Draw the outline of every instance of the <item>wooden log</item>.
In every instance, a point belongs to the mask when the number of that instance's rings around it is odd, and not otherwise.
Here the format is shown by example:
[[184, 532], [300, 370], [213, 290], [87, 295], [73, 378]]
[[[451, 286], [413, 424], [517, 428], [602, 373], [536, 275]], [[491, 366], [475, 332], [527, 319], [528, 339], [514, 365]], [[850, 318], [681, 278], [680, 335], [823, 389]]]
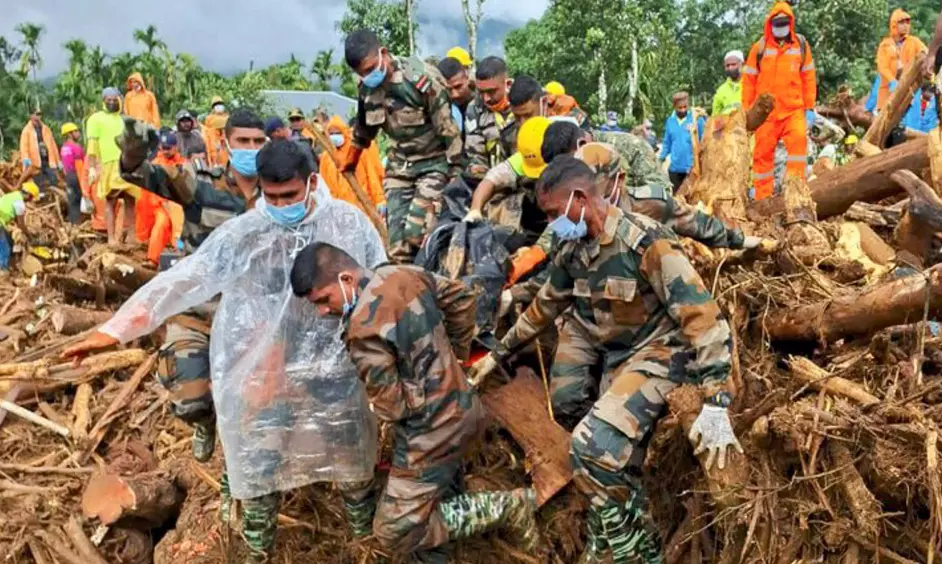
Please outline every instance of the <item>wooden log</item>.
[[82, 497], [82, 510], [86, 518], [97, 519], [104, 525], [110, 525], [125, 517], [141, 518], [153, 527], [161, 526], [170, 515], [176, 511], [183, 502], [184, 494], [171, 477], [161, 470], [124, 477], [111, 473], [104, 473], [93, 476], [87, 485]]
[[795, 356], [790, 356], [787, 362], [792, 376], [817, 390], [823, 390], [850, 399], [859, 404], [865, 406], [874, 405], [882, 401], [860, 385], [838, 376], [834, 376], [805, 357]]
[[942, 128], [936, 127], [927, 135], [928, 143], [928, 151], [930, 167], [932, 186], [936, 194], [942, 195]]
[[903, 72], [896, 89], [892, 94], [887, 105], [878, 115], [871, 126], [864, 135], [863, 140], [879, 147], [883, 147], [888, 135], [899, 123], [912, 101], [915, 91], [919, 88], [924, 72], [925, 53], [920, 53]]
[[71, 427], [71, 433], [74, 440], [78, 443], [82, 443], [87, 437], [88, 429], [90, 422], [89, 402], [93, 391], [90, 383], [83, 383], [78, 386], [73, 402], [72, 409], [73, 421]]
[[542, 383], [531, 369], [523, 367], [519, 369], [515, 378], [507, 385], [486, 390], [481, 396], [482, 401], [490, 414], [510, 433], [525, 452], [532, 469], [532, 477], [538, 503], [542, 505], [569, 483], [572, 477], [569, 453], [570, 434], [549, 417]]
[[938, 315], [942, 310], [942, 264], [924, 271], [924, 275], [916, 275], [866, 288], [861, 291], [799, 307], [784, 308], [770, 313], [761, 324], [773, 342], [799, 341], [831, 341], [847, 336], [868, 334], [890, 326], [914, 322], [922, 318], [927, 289], [931, 315]]
[[124, 288], [132, 293], [138, 289], [156, 276], [157, 272], [148, 266], [143, 265], [127, 257], [108, 252], [103, 254], [101, 258], [104, 279]]
[[873, 114], [867, 112], [863, 105], [855, 103], [847, 107], [817, 106], [816, 112], [825, 117], [846, 122], [850, 125], [857, 127], [868, 128], [872, 125], [874, 118]]
[[891, 175], [892, 180], [902, 187], [910, 194], [909, 205], [894, 233], [894, 237], [897, 247], [908, 252], [914, 260], [915, 266], [922, 268], [932, 246], [935, 234], [942, 229], [942, 200], [936, 192], [909, 170], [900, 170]]
[[846, 504], [850, 509], [858, 531], [868, 538], [872, 538], [876, 534], [882, 511], [879, 503], [867, 487], [854, 464], [854, 459], [850, 451], [842, 442], [834, 440], [828, 440], [828, 452], [832, 460], [832, 468], [837, 472], [839, 477], [837, 481], [838, 487]]
[[83, 529], [82, 524], [77, 516], [72, 515], [64, 527], [65, 531], [73, 545], [84, 559], [84, 561], [90, 564], [107, 564], [106, 560], [104, 559], [85, 533]]
[[130, 292], [125, 288], [111, 283], [95, 282], [82, 278], [56, 274], [46, 274], [45, 279], [50, 286], [63, 292], [68, 299], [82, 302], [91, 301], [102, 306], [106, 300], [115, 301], [129, 297], [134, 292]]
[[56, 332], [65, 335], [74, 335], [106, 322], [111, 318], [112, 312], [90, 310], [66, 305], [58, 305], [53, 310], [50, 317], [53, 327]]
[[[812, 197], [816, 204], [818, 220], [844, 213], [855, 201], [875, 202], [899, 193], [902, 188], [889, 177], [892, 173], [902, 169], [920, 171], [929, 165], [928, 148], [928, 137], [900, 144], [873, 156], [858, 159], [846, 165], [824, 173], [808, 183]], [[785, 201], [780, 195], [751, 203], [749, 214], [760, 219], [785, 212]]]

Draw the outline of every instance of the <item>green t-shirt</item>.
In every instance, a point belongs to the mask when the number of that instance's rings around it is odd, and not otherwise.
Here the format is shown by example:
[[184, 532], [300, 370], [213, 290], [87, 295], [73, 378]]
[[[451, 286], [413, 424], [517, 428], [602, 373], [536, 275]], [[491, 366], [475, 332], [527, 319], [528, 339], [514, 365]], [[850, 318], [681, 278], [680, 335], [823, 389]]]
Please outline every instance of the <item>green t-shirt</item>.
[[0, 227], [4, 227], [14, 220], [16, 216], [14, 207], [14, 203], [18, 201], [23, 201], [23, 194], [19, 191], [14, 191], [0, 196]]
[[98, 111], [89, 118], [86, 127], [86, 137], [90, 140], [98, 140], [98, 156], [102, 164], [117, 161], [120, 157], [121, 152], [115, 139], [124, 132], [124, 122], [120, 113], [111, 113], [104, 111]]

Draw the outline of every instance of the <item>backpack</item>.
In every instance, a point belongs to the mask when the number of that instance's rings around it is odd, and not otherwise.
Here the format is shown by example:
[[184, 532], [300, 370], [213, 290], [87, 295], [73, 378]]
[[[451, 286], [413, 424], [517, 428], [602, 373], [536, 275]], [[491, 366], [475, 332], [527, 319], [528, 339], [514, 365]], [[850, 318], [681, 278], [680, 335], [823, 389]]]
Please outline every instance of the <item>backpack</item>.
[[[761, 70], [761, 63], [766, 46], [766, 38], [763, 36], [758, 43], [757, 62], [756, 64], [757, 70]], [[805, 62], [807, 51], [807, 40], [803, 35], [796, 33], [800, 47], [801, 61], [803, 65]]]

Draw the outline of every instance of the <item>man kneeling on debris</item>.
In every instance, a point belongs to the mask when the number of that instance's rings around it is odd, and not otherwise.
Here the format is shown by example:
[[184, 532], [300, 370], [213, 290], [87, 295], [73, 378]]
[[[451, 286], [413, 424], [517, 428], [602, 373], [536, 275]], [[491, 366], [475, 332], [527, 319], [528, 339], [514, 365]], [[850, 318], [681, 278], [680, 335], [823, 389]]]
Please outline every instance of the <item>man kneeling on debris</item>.
[[595, 190], [595, 171], [571, 155], [558, 156], [542, 174], [537, 189], [539, 204], [553, 220], [551, 226], [559, 246], [551, 261], [549, 279], [527, 310], [505, 336], [496, 350], [474, 364], [469, 376], [477, 386], [511, 353], [533, 339], [572, 305], [573, 320], [600, 353], [605, 373], [602, 380], [611, 384], [574, 430], [570, 450], [575, 485], [590, 501], [588, 544], [580, 562], [598, 562], [609, 549], [616, 563], [662, 562], [660, 539], [645, 513], [646, 501], [640, 478], [646, 446], [664, 409], [668, 392], [685, 383], [701, 384], [706, 402], [691, 432], [691, 440], [702, 439], [696, 453], [709, 450], [708, 467], [717, 458], [724, 468], [729, 445], [741, 451], [726, 410], [732, 397], [723, 389], [730, 368], [731, 344], [730, 330], [718, 307], [669, 229], [643, 216], [622, 211]]
[[447, 562], [446, 541], [471, 536], [498, 525], [514, 527], [525, 550], [533, 550], [537, 542], [535, 493], [530, 489], [462, 494], [460, 485], [462, 458], [485, 426], [483, 407], [467, 382], [459, 360], [467, 358], [475, 327], [476, 296], [463, 282], [446, 279], [412, 265], [385, 265], [370, 270], [339, 247], [317, 242], [301, 251], [290, 276], [295, 295], [307, 297], [322, 316], [341, 316], [344, 329], [343, 340], [359, 372], [376, 415], [394, 426], [395, 445], [389, 478], [373, 522], [373, 533], [383, 546], [399, 553], [413, 553], [410, 562]]
[[211, 330], [210, 366], [212, 393], [225, 460], [222, 518], [228, 522], [232, 497], [241, 500], [243, 534], [251, 552], [248, 562], [266, 562], [274, 545], [276, 520], [283, 492], [316, 482], [339, 481], [353, 522], [358, 518], [355, 503], [368, 495], [376, 457], [376, 429], [363, 388], [339, 338], [339, 322], [317, 316], [313, 306], [293, 296], [288, 278], [296, 254], [309, 242], [322, 241], [336, 245], [369, 269], [386, 261], [382, 241], [368, 219], [354, 207], [331, 198], [298, 144], [288, 140], [273, 140], [257, 152], [257, 172], [262, 195], [255, 208], [218, 226], [195, 252], [146, 284], [96, 333], [63, 353], [68, 358], [132, 340], [156, 330], [166, 319], [222, 294]]

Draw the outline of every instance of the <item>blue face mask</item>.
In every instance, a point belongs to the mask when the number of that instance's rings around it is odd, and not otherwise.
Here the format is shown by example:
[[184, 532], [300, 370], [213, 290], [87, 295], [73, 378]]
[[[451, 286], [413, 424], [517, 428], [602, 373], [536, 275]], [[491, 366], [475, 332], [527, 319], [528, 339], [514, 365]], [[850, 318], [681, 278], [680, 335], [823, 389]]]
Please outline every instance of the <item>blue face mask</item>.
[[341, 147], [344, 143], [344, 138], [343, 134], [336, 133], [334, 134], [330, 134], [330, 139], [332, 143], [335, 147]]
[[568, 241], [581, 239], [587, 235], [587, 225], [584, 219], [585, 208], [583, 207], [578, 224], [568, 218], [569, 211], [573, 202], [574, 192], [570, 194], [565, 212], [548, 225], [561, 241]]
[[[375, 68], [366, 76], [362, 78], [362, 81], [365, 86], [369, 88], [377, 88], [386, 80], [386, 72], [385, 64], [381, 62], [381, 64]], [[382, 52], [380, 52], [378, 56], [382, 62]]]
[[257, 172], [256, 158], [259, 151], [258, 149], [232, 149], [229, 145], [228, 141], [225, 142], [230, 155], [230, 163], [235, 170], [241, 175], [245, 177], [257, 177]]
[[306, 217], [308, 210], [308, 199], [310, 192], [310, 176], [307, 182], [304, 198], [300, 201], [286, 206], [278, 207], [272, 205], [267, 202], [264, 208], [268, 216], [277, 224], [287, 227], [292, 227], [300, 223]]
[[352, 311], [356, 303], [357, 297], [355, 289], [352, 290], [352, 297], [348, 300], [346, 291], [343, 282], [338, 273], [338, 281], [343, 296], [344, 302], [342, 309], [342, 316], [345, 317]]

